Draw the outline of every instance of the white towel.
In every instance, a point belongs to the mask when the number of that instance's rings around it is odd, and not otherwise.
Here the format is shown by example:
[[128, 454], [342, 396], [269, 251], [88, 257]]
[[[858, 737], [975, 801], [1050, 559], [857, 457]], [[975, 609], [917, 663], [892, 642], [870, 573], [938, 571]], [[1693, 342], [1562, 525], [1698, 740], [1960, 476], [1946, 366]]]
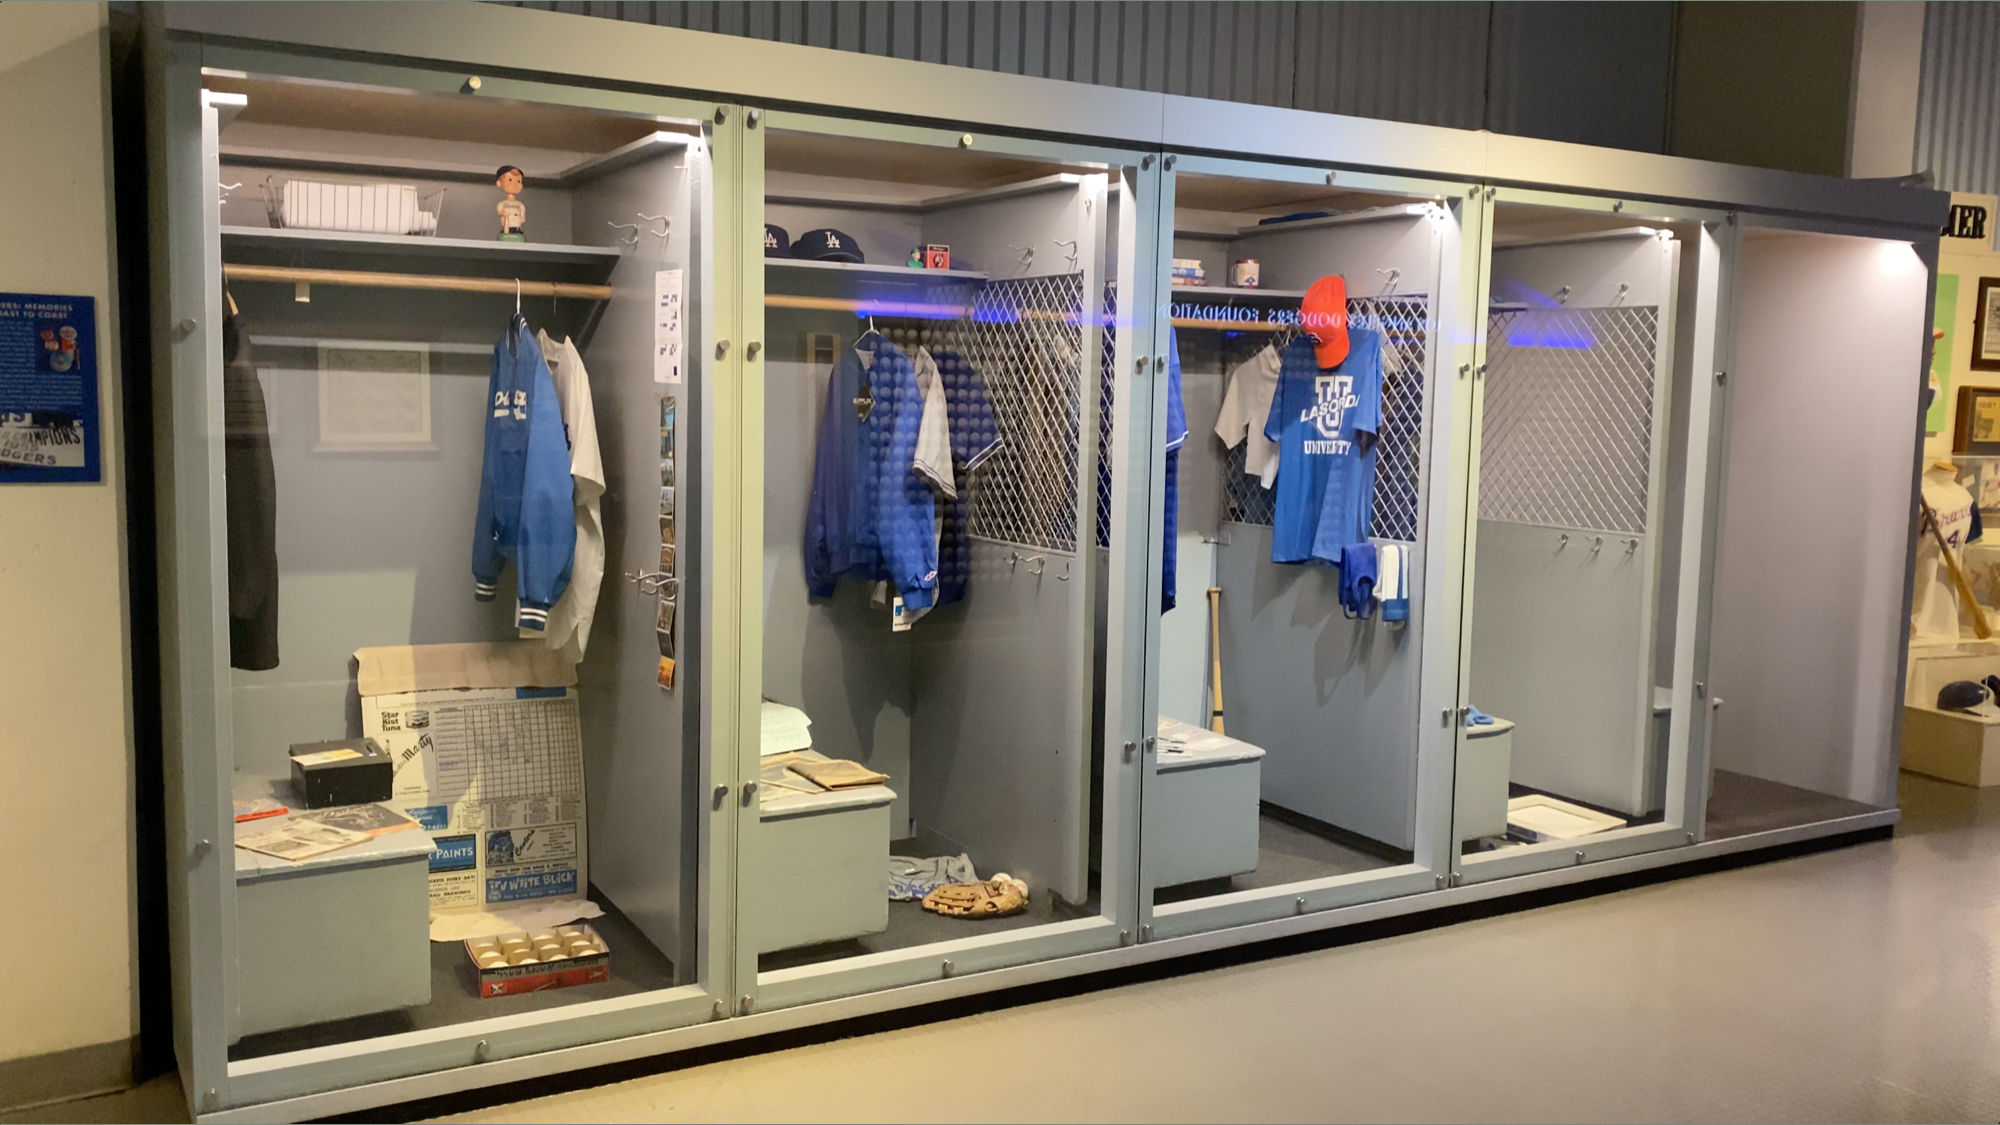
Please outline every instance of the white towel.
[[1378, 569], [1375, 592], [1378, 600], [1384, 602], [1403, 597], [1404, 580], [1403, 569], [1406, 547], [1394, 544], [1383, 544], [1378, 549]]

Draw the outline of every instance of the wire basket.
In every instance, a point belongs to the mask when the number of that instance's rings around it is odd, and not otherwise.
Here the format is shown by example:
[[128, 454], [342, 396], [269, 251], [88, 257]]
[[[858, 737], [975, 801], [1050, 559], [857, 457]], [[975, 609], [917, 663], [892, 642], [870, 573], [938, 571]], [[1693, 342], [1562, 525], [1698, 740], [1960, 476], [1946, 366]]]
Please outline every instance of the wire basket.
[[269, 176], [261, 187], [272, 229], [321, 230], [435, 238], [438, 229], [446, 188], [425, 192], [410, 184], [355, 184], [293, 179], [277, 184]]

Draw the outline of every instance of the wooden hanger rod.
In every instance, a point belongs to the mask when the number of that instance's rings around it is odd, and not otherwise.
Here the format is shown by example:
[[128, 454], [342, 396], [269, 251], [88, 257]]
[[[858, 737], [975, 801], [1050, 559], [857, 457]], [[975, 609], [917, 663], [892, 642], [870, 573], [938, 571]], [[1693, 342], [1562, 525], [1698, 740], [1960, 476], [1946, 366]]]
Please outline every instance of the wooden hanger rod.
[[[1271, 321], [1188, 318], [1172, 317], [1169, 323], [1178, 328], [1207, 329], [1222, 331], [1275, 332], [1288, 328], [1297, 329], [1297, 321]], [[1371, 329], [1387, 337], [1397, 339], [1420, 339], [1425, 334], [1402, 329]]]
[[815, 311], [830, 311], [866, 314], [887, 318], [958, 319], [970, 316], [972, 310], [966, 306], [920, 302], [903, 302], [880, 300], [865, 300], [785, 294], [765, 294], [764, 303], [767, 307]]
[[590, 300], [609, 300], [612, 295], [611, 286], [503, 278], [408, 274], [373, 271], [339, 270], [225, 263], [223, 270], [225, 278], [231, 281], [317, 284], [360, 287], [500, 294], [510, 296], [572, 298]]

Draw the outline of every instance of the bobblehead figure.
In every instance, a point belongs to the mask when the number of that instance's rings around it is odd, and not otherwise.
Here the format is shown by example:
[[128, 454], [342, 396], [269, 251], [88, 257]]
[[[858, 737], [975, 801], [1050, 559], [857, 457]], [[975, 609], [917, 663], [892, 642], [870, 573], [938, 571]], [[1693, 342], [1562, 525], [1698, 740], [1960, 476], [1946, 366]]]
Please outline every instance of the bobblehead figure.
[[524, 176], [521, 169], [512, 165], [503, 165], [497, 170], [495, 183], [505, 194], [505, 198], [497, 204], [496, 209], [500, 222], [500, 239], [510, 241], [525, 241], [526, 207], [517, 197], [524, 185]]

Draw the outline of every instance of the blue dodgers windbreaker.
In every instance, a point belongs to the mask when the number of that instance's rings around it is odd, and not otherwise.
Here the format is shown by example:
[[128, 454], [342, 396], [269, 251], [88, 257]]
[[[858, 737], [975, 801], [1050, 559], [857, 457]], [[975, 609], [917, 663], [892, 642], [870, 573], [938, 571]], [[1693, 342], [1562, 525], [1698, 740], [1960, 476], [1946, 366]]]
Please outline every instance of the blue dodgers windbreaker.
[[934, 604], [938, 575], [938, 541], [933, 490], [913, 466], [923, 406], [910, 357], [887, 340], [877, 337], [843, 351], [831, 375], [817, 435], [815, 467], [804, 538], [804, 570], [810, 595], [829, 598], [842, 575], [865, 581], [888, 580], [910, 611], [930, 608]]
[[505, 335], [495, 344], [488, 398], [490, 413], [485, 430], [483, 464], [472, 556], [476, 599], [489, 602], [497, 595], [499, 575], [508, 559], [515, 561], [519, 603], [517, 626], [536, 631], [545, 629], [549, 610], [567, 587], [572, 569], [576, 532], [569, 447], [550, 370], [524, 319], [516, 317]]

